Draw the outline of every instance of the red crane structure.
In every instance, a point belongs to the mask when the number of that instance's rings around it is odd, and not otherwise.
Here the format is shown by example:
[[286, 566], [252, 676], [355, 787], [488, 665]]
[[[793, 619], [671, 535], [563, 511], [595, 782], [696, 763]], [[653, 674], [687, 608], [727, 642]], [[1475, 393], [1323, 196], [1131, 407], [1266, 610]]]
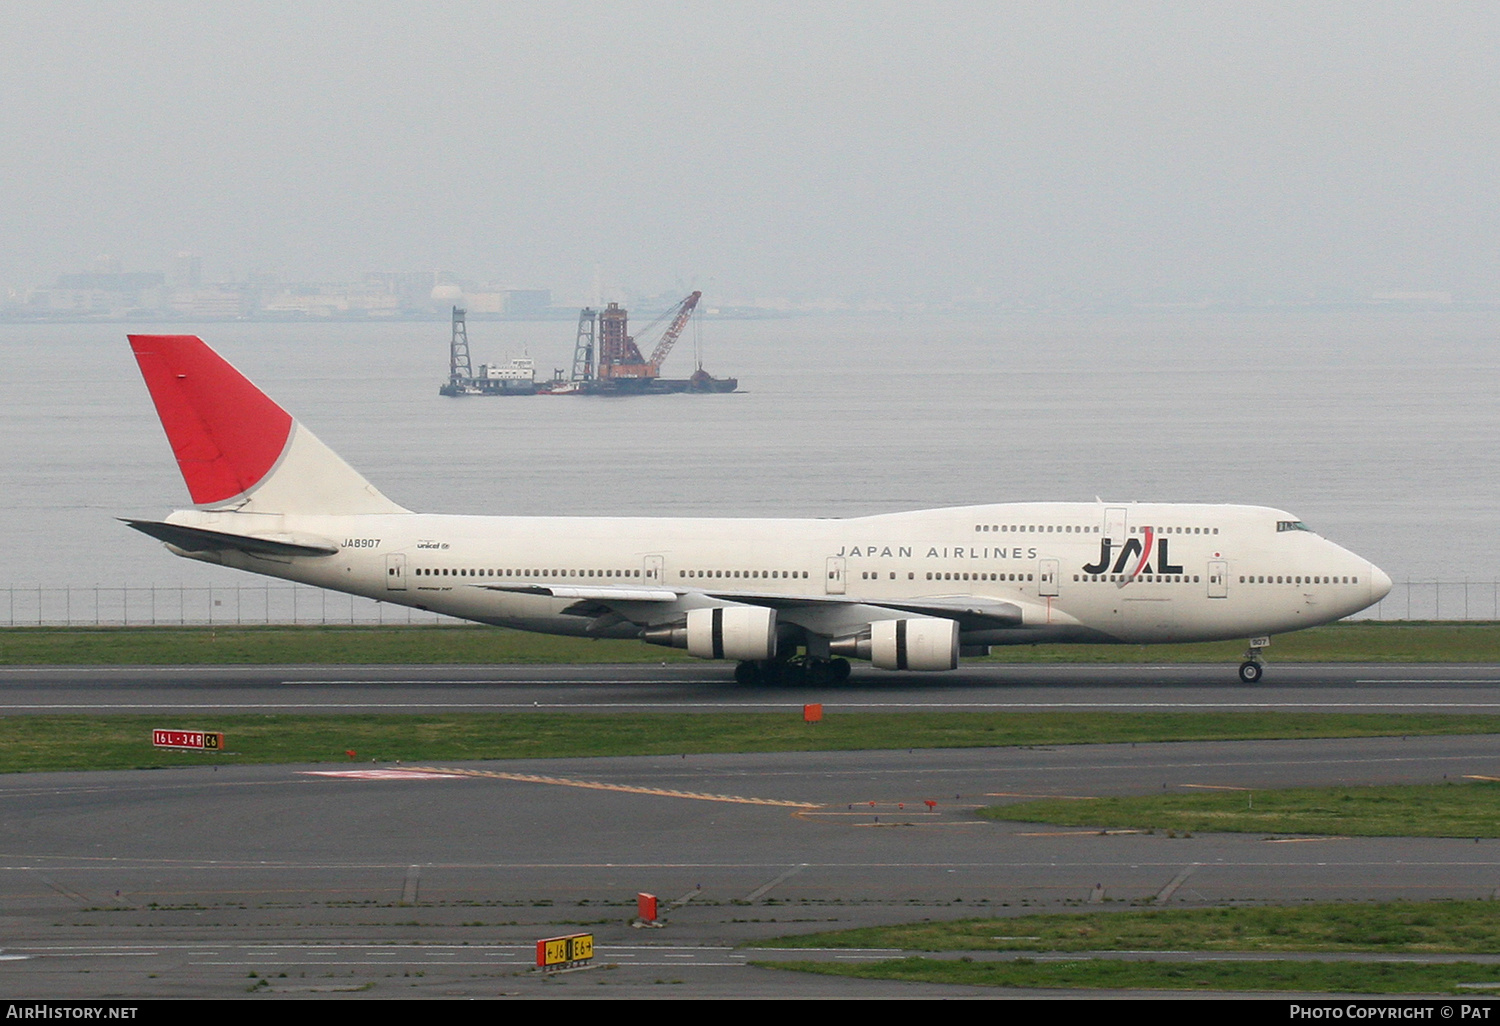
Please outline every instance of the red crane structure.
[[603, 380], [632, 379], [654, 379], [660, 377], [660, 369], [692, 315], [701, 296], [701, 292], [694, 291], [669, 312], [670, 323], [653, 350], [650, 359], [646, 359], [627, 329], [627, 311], [612, 302], [598, 314], [599, 338], [598, 379]]
[[553, 395], [602, 395], [691, 393], [724, 393], [736, 391], [738, 382], [733, 378], [717, 379], [699, 367], [689, 379], [669, 379], [661, 377], [661, 368], [691, 319], [701, 298], [701, 292], [695, 291], [647, 326], [643, 333], [648, 335], [665, 321], [667, 326], [647, 359], [628, 330], [628, 311], [612, 301], [603, 311], [585, 307], [580, 314], [571, 376], [564, 381], [559, 370], [556, 380], [538, 391]]
[[701, 291], [694, 291], [681, 302], [673, 313], [671, 322], [652, 352], [649, 363], [659, 373], [660, 367], [671, 351], [691, 317], [701, 296]]

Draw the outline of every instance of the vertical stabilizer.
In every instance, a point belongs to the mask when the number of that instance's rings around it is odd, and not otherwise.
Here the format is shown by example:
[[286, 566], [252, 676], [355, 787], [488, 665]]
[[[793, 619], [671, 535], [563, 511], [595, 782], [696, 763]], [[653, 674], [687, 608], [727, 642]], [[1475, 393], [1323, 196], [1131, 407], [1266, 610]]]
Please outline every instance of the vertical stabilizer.
[[189, 335], [130, 335], [129, 340], [194, 504], [204, 507], [263, 513], [319, 514], [405, 513], [200, 339]]

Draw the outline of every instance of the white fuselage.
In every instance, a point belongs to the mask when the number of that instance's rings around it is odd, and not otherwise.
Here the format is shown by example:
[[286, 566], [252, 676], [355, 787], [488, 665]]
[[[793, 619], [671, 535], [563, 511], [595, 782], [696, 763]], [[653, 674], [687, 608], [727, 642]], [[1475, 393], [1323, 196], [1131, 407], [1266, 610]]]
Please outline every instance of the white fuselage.
[[[644, 627], [682, 617], [685, 609], [761, 600], [779, 606], [781, 620], [805, 631], [811, 645], [856, 630], [906, 603], [1011, 603], [1022, 610], [1018, 626], [968, 624], [961, 633], [964, 646], [1048, 641], [1157, 642], [1243, 638], [1295, 630], [1339, 619], [1372, 605], [1389, 590], [1389, 578], [1371, 563], [1306, 529], [1290, 514], [1265, 507], [1176, 504], [1026, 503], [947, 508], [846, 519], [693, 519], [451, 516], [410, 513], [308, 515], [179, 510], [168, 523], [251, 536], [320, 537], [338, 546], [335, 555], [268, 556], [243, 552], [179, 553], [233, 567], [477, 621], [548, 633], [636, 638]], [[583, 615], [569, 590], [608, 589], [616, 616]], [[620, 589], [675, 590], [677, 599], [634, 602]]]

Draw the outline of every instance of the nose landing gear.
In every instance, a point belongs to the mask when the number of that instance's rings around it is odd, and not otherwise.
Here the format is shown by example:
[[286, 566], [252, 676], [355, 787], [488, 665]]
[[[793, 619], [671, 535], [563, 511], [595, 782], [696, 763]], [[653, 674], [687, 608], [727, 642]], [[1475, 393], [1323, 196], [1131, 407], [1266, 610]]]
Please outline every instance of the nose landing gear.
[[1269, 637], [1257, 637], [1249, 640], [1249, 646], [1242, 663], [1239, 668], [1239, 677], [1244, 684], [1256, 684], [1262, 679], [1265, 669], [1261, 657], [1261, 653], [1270, 643]]

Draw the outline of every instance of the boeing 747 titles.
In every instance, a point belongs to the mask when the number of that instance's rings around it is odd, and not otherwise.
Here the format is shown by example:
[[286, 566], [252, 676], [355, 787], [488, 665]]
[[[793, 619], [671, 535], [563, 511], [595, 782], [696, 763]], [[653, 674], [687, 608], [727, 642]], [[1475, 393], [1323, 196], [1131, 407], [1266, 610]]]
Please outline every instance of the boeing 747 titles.
[[1199, 504], [1029, 503], [967, 506], [843, 519], [781, 519], [461, 516], [414, 513], [391, 501], [196, 336], [131, 335], [130, 342], [194, 504], [159, 521], [124, 521], [185, 557], [487, 624], [578, 637], [625, 638], [680, 648], [704, 659], [736, 660], [738, 682], [835, 682], [848, 677], [851, 657], [893, 671], [943, 671], [996, 645], [1045, 642], [1160, 643], [1250, 638], [1240, 679], [1258, 681], [1268, 636], [1337, 620], [1374, 604], [1390, 590], [1390, 578], [1370, 562], [1317, 535], [1291, 513], [1265, 507]]

